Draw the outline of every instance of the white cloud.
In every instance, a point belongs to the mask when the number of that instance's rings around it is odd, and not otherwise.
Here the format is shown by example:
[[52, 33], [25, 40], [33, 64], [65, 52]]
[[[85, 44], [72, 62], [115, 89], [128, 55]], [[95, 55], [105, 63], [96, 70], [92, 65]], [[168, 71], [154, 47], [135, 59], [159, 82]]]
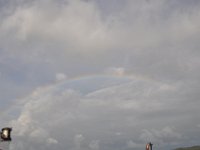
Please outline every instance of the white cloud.
[[46, 2], [40, 1], [36, 1], [18, 8], [9, 16], [2, 21], [1, 28], [2, 32], [6, 34], [3, 36], [9, 38], [14, 45], [18, 44], [14, 42], [21, 42], [25, 45], [30, 45], [35, 46], [30, 43], [36, 43], [40, 47], [45, 47], [51, 45], [57, 48], [67, 51], [77, 51], [82, 52], [103, 51], [111, 49], [128, 49], [128, 51], [135, 51], [138, 49], [142, 49], [152, 47], [165, 46], [170, 42], [176, 43], [190, 39], [195, 34], [199, 32], [199, 11], [195, 8], [189, 15], [188, 12], [182, 14], [179, 9], [175, 12], [170, 13], [170, 10], [163, 10], [164, 7], [169, 7], [170, 3], [155, 1], [148, 2], [142, 1], [135, 1], [123, 2], [127, 4], [118, 14], [108, 15], [106, 19], [101, 18], [103, 11], [97, 7], [95, 2], [78, 0], [76, 1], [67, 1], [66, 3], [51, 1]]
[[89, 147], [93, 150], [99, 150], [99, 140], [95, 140], [91, 141], [91, 143], [89, 145]]
[[[81, 149], [92, 149], [96, 150], [105, 148], [114, 149], [119, 148], [128, 149], [134, 147], [140, 149], [144, 148], [147, 142], [151, 141], [154, 143], [159, 144], [161, 148], [165, 148], [166, 144], [171, 144], [172, 148], [174, 146], [181, 145], [192, 136], [185, 131], [185, 125], [193, 126], [198, 117], [193, 115], [199, 110], [198, 106], [187, 105], [187, 108], [181, 108], [182, 95], [177, 96], [176, 93], [185, 87], [170, 89], [172, 88], [164, 88], [164, 93], [162, 87], [177, 86], [173, 84], [166, 86], [166, 83], [156, 82], [138, 79], [130, 79], [130, 82], [126, 82], [110, 86], [108, 81], [113, 79], [108, 77], [101, 81], [97, 75], [96, 80], [103, 85], [108, 84], [108, 87], [97, 89], [88, 94], [80, 93], [80, 90], [67, 89], [69, 84], [77, 84], [77, 81], [69, 81], [51, 86], [37, 89], [33, 94], [24, 99], [24, 103], [21, 109], [22, 110], [20, 115], [17, 119], [12, 121], [11, 124], [15, 130], [14, 134], [16, 149], [25, 149], [29, 146], [35, 148], [38, 146], [43, 149], [47, 148], [51, 150], [48, 146], [50, 143], [62, 150], [67, 148], [76, 150]], [[87, 79], [88, 82], [82, 82], [82, 88], [86, 84], [92, 84], [92, 77], [91, 81]], [[151, 93], [147, 97], [145, 92], [151, 89]], [[22, 145], [17, 145], [16, 142], [22, 142]], [[165, 96], [167, 92], [170, 95], [170, 97]], [[186, 112], [183, 111], [189, 111], [190, 115]], [[175, 95], [177, 99], [173, 99]], [[198, 127], [194, 130], [198, 130]]]
[[170, 143], [172, 146], [174, 143], [178, 143], [179, 140], [183, 140], [186, 138], [181, 135], [182, 134], [175, 132], [177, 131], [173, 131], [176, 129], [171, 129], [173, 128], [167, 126], [160, 130], [152, 129], [150, 131], [148, 130], [143, 130], [143, 132], [140, 136], [140, 140], [141, 139], [145, 141], [153, 141], [157, 144], [165, 144]]
[[[60, 2], [51, 1], [43, 3], [42, 1], [35, 1], [29, 6], [18, 7], [15, 12], [4, 20], [1, 26], [1, 29], [5, 35], [13, 41], [21, 42], [25, 45], [31, 45], [34, 47], [36, 47], [30, 43], [35, 42], [41, 47], [51, 45], [52, 45], [65, 50], [66, 51], [77, 51], [81, 52], [94, 50], [99, 49], [104, 45], [109, 45], [108, 38], [104, 24], [102, 24], [98, 11], [93, 3], [81, 1], [77, 1], [68, 1], [67, 3], [63, 3], [59, 4]], [[14, 31], [11, 34], [10, 31]], [[45, 6], [48, 5], [48, 7]]]
[[57, 73], [56, 76], [56, 81], [62, 81], [67, 79], [67, 76], [65, 74], [61, 73]]
[[[33, 76], [31, 79], [35, 82], [42, 79], [34, 77], [38, 74], [43, 75], [42, 81], [47, 75], [49, 78], [58, 72], [62, 72], [70, 76], [103, 72], [107, 68], [114, 66], [120, 66], [115, 69], [119, 75], [124, 74], [124, 68], [130, 72], [149, 76], [160, 79], [173, 80], [190, 76], [194, 76], [199, 65], [198, 61], [193, 60], [199, 60], [199, 54], [196, 55], [198, 47], [199, 31], [199, 12], [198, 5], [190, 4], [191, 9], [188, 8], [183, 14], [182, 9], [187, 4], [178, 5], [174, 2], [162, 1], [124, 1], [123, 6], [119, 12], [114, 11], [104, 15], [104, 9], [98, 6], [98, 2], [94, 1], [87, 1], [77, 0], [75, 1], [41, 1], [27, 2], [22, 5], [16, 5], [14, 10], [8, 15], [2, 17], [0, 28], [1, 33], [0, 38], [1, 47], [5, 51], [5, 55], [12, 60], [21, 62], [18, 69], [29, 68], [35, 70], [24, 75], [27, 77]], [[110, 7], [114, 8], [108, 5], [112, 2], [104, 2]]]
[[81, 144], [84, 139], [83, 135], [81, 134], [77, 134], [76, 136], [75, 134], [74, 140], [75, 148], [76, 150], [80, 150], [81, 148]]
[[48, 138], [47, 141], [47, 143], [52, 144], [58, 144], [58, 141], [57, 140], [52, 138]]
[[121, 67], [113, 67], [108, 69], [107, 68], [106, 73], [117, 76], [124, 76], [125, 74], [125, 68]]

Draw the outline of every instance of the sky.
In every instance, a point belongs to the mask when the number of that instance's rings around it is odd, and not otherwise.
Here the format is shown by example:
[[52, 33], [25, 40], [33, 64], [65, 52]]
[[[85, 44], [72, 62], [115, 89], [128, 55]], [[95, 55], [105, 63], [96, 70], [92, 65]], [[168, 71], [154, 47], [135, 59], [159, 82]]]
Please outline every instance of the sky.
[[8, 126], [13, 128], [12, 139], [9, 150], [56, 150], [143, 150], [148, 142], [152, 142], [154, 150], [171, 150], [177, 147], [199, 145], [200, 137], [200, 91], [200, 0], [194, 0], [61, 0], [0, 0], [0, 109], [0, 127]]

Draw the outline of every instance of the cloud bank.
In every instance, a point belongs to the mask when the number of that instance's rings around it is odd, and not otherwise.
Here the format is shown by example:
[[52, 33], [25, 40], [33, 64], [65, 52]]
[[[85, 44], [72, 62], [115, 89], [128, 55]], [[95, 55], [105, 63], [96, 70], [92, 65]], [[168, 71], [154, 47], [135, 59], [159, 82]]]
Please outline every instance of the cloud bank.
[[[57, 148], [61, 150], [68, 149], [72, 149], [76, 150], [83, 149], [87, 150], [92, 149], [143, 149], [148, 141], [153, 141], [155, 144], [155, 148], [161, 149], [169, 149], [187, 144], [197, 144], [199, 140], [199, 107], [196, 101], [194, 106], [194, 100], [185, 99], [185, 95], [182, 95], [181, 91], [185, 92], [185, 88], [183, 85], [171, 84], [164, 84], [160, 82], [130, 78], [125, 82], [122, 77], [103, 77], [105, 80], [98, 83], [104, 87], [84, 94], [81, 90], [83, 89], [75, 90], [69, 87], [69, 81], [52, 86], [37, 89], [29, 96], [24, 99], [21, 107], [21, 113], [17, 119], [12, 121], [11, 125], [15, 127], [14, 135], [15, 141], [10, 149], [53, 149]], [[89, 83], [97, 82], [102, 77], [95, 77], [88, 79]], [[74, 85], [86, 79], [72, 81]], [[108, 83], [112, 78], [112, 86]], [[122, 83], [116, 83], [121, 79]]]

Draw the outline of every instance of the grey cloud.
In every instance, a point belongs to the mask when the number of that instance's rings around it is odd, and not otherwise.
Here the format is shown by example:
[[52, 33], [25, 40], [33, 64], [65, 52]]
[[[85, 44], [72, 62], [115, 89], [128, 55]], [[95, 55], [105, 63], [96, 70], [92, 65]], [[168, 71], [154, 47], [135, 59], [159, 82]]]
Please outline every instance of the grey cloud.
[[[38, 0], [32, 1], [17, 0], [13, 1], [1, 1], [0, 46], [0, 79], [1, 107], [12, 107], [1, 118], [9, 117], [16, 129], [15, 133], [16, 141], [13, 145], [20, 149], [66, 149], [66, 144], [69, 149], [81, 148], [86, 149], [130, 149], [134, 147], [140, 149], [146, 141], [135, 137], [143, 137], [148, 135], [160, 143], [161, 147], [167, 142], [175, 146], [179, 144], [184, 145], [184, 141], [189, 141], [189, 144], [197, 144], [199, 140], [199, 111], [198, 106], [199, 100], [199, 68], [200, 64], [199, 43], [199, 20], [200, 14], [198, 1], [193, 0], [189, 2], [184, 0], [163, 1], [155, 0], [144, 1], [140, 0], [119, 2], [118, 1], [72, 0], [54, 1]], [[96, 82], [91, 82], [91, 78], [75, 81], [70, 79], [84, 75], [98, 74], [112, 74], [112, 76], [133, 76], [141, 78], [130, 82], [126, 79], [114, 79], [98, 78]], [[24, 99], [24, 108], [17, 105], [17, 112], [21, 110], [20, 116], [16, 119], [17, 113], [10, 111], [20, 99]], [[44, 88], [43, 85], [50, 85], [54, 82], [63, 82], [66, 76], [70, 81], [63, 85]], [[75, 140], [78, 135], [82, 135], [83, 139], [79, 143]], [[65, 130], [67, 136], [61, 131], [55, 130], [59, 127]], [[40, 133], [44, 134], [39, 140], [35, 139]], [[174, 143], [168, 138], [176, 139], [179, 143]], [[4, 119], [1, 124], [5, 124], [10, 119]], [[32, 95], [28, 96], [32, 91], [36, 91]], [[42, 88], [34, 90], [37, 86]], [[19, 129], [24, 126], [24, 130]], [[105, 84], [100, 85], [101, 81]]]

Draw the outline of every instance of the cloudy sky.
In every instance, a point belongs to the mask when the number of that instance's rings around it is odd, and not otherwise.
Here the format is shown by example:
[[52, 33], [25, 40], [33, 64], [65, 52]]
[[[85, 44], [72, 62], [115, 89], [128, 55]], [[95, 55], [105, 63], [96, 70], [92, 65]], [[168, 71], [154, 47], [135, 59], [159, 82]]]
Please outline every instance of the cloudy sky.
[[155, 150], [163, 149], [169, 150], [182, 146], [200, 145], [200, 52], [200, 0], [195, 0], [0, 0], [0, 120], [0, 127], [9, 126], [13, 127], [12, 136], [13, 140], [10, 146], [11, 150], [117, 150], [144, 150], [146, 143], [152, 141]]

